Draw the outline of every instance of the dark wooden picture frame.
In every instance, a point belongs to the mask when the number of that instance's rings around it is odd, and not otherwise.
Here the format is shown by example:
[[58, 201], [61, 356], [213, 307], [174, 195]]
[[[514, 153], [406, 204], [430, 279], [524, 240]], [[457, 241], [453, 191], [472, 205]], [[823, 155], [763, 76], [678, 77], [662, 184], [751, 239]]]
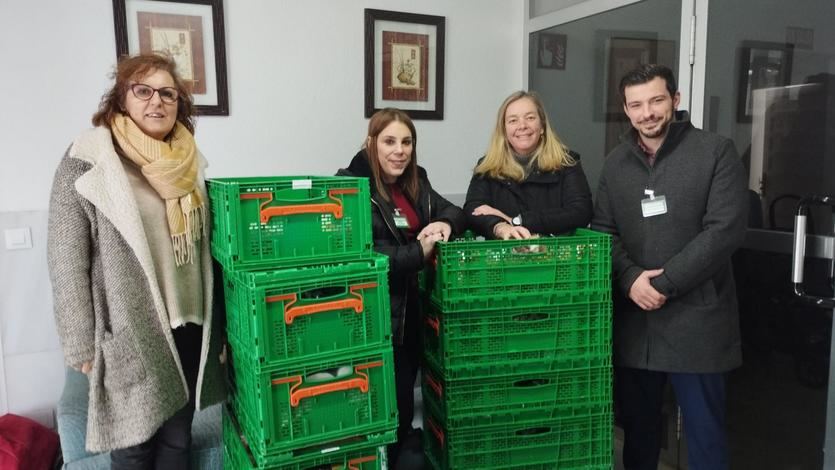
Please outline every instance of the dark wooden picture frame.
[[395, 107], [404, 111], [413, 119], [443, 119], [444, 81], [445, 17], [371, 9], [365, 9], [365, 117], [369, 117], [382, 108]]
[[[191, 89], [198, 115], [220, 115], [225, 116], [229, 114], [227, 85], [223, 6], [223, 0], [146, 0], [141, 2], [145, 7], [133, 7], [134, 0], [113, 0], [114, 20], [117, 58], [142, 52], [165, 51], [174, 57], [183, 78]], [[154, 8], [147, 7], [149, 1], [154, 3]]]
[[565, 70], [567, 54], [567, 36], [563, 34], [549, 33], [538, 33], [537, 68], [546, 69]]
[[793, 45], [789, 44], [757, 41], [742, 41], [740, 49], [740, 65], [738, 83], [737, 122], [752, 122], [753, 90], [763, 88], [785, 86], [791, 84], [791, 77], [793, 53]]

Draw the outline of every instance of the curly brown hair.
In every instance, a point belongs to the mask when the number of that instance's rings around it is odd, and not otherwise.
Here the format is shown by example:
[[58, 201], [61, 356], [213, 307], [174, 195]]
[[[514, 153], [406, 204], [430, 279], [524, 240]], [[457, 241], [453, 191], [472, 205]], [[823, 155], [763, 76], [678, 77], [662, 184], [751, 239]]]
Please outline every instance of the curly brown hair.
[[124, 106], [125, 99], [131, 81], [146, 76], [158, 70], [168, 72], [173, 79], [179, 95], [177, 111], [177, 120], [193, 134], [195, 130], [195, 108], [190, 91], [176, 69], [176, 62], [169, 56], [158, 53], [150, 53], [131, 56], [123, 56], [119, 61], [111, 77], [115, 80], [114, 85], [103, 95], [97, 111], [92, 118], [92, 125], [109, 127], [115, 116], [119, 114], [126, 114]]

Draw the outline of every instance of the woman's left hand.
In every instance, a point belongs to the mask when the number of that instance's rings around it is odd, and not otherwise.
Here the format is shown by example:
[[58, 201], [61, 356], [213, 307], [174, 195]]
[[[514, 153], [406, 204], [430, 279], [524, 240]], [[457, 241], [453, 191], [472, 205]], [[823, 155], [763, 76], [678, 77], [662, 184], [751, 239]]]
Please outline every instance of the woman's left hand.
[[437, 234], [441, 235], [443, 241], [447, 241], [451, 235], [452, 229], [449, 223], [441, 221], [437, 221], [431, 223], [426, 226], [418, 233], [417, 238], [418, 241], [422, 240], [424, 237], [433, 235]]
[[478, 216], [485, 215], [490, 215], [497, 216], [503, 219], [510, 224], [512, 223], [511, 218], [501, 211], [490, 206], [486, 204], [482, 204], [484, 205], [479, 206], [473, 210], [472, 215]]

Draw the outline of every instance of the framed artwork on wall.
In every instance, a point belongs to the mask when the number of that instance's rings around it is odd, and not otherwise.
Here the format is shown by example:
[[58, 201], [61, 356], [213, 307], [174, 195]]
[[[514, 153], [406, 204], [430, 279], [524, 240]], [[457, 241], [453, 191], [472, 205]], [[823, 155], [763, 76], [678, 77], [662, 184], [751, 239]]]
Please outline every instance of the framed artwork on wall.
[[667, 66], [673, 70], [677, 70], [678, 47], [676, 41], [672, 40], [659, 39], [657, 33], [653, 32], [618, 30], [597, 30], [595, 34], [595, 51], [600, 59], [595, 61], [595, 72], [593, 100], [593, 120], [605, 123], [605, 141], [604, 150], [606, 154], [619, 144], [619, 138], [631, 125], [623, 110], [623, 101], [619, 89], [620, 81], [627, 72], [642, 64], [654, 63]]
[[117, 57], [157, 51], [171, 55], [177, 64], [178, 71], [190, 89], [199, 115], [229, 115], [226, 73], [226, 64], [222, 0], [183, 0], [179, 1], [157, 0], [113, 0], [114, 20], [116, 39]]
[[740, 65], [738, 83], [737, 122], [752, 122], [752, 91], [756, 89], [785, 86], [790, 84], [792, 67], [793, 45], [758, 41], [743, 41], [740, 48]]
[[537, 63], [537, 67], [543, 69], [548, 69], [565, 70], [566, 62], [567, 42], [567, 38], [565, 34], [543, 33], [538, 33]]
[[445, 17], [371, 9], [365, 9], [365, 116], [369, 117], [378, 110], [387, 107], [403, 109], [413, 119], [443, 119]]

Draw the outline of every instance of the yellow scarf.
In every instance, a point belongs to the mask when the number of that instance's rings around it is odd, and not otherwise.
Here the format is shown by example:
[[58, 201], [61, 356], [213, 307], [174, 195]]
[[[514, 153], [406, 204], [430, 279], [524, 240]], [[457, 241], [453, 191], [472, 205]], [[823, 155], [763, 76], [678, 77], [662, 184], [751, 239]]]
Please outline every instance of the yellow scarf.
[[117, 115], [111, 124], [111, 130], [125, 156], [138, 165], [150, 185], [165, 201], [168, 224], [177, 266], [193, 262], [195, 254], [195, 242], [200, 240], [205, 226], [206, 209], [199, 192], [196, 187], [198, 155], [193, 135], [179, 122], [176, 123], [173, 136], [169, 142], [160, 141], [147, 135], [127, 115]]

